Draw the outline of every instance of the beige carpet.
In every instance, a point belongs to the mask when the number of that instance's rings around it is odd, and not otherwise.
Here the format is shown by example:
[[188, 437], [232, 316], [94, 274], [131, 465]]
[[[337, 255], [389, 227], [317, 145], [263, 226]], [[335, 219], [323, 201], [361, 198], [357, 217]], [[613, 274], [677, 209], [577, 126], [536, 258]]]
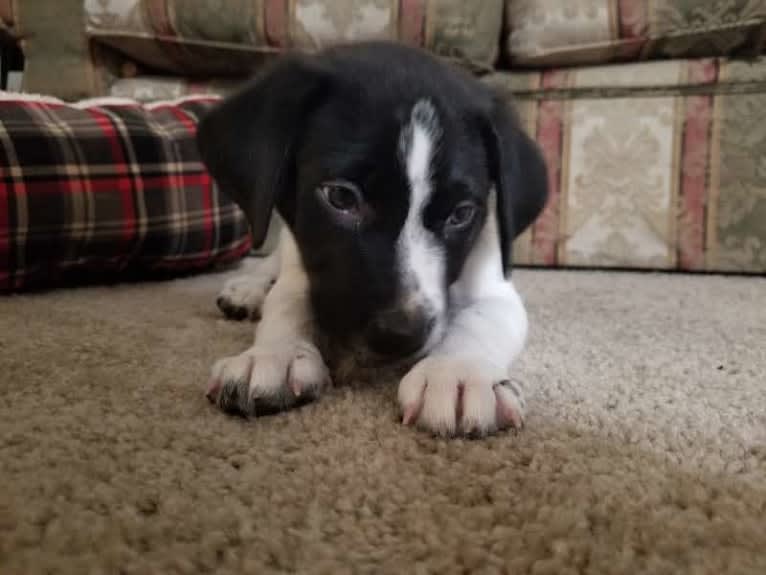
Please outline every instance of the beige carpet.
[[0, 573], [328, 573], [651, 573], [766, 573], [766, 279], [529, 271], [521, 270], [516, 280], [529, 306], [532, 329], [530, 344], [516, 372], [526, 384], [531, 412], [526, 431], [479, 441], [437, 440], [397, 424], [394, 384], [359, 390], [335, 390], [318, 403], [289, 414], [249, 422], [215, 412], [202, 396], [209, 364], [216, 356], [240, 351], [249, 341], [252, 326], [222, 321], [212, 301], [222, 276], [209, 276], [168, 283], [78, 290], [0, 299]]

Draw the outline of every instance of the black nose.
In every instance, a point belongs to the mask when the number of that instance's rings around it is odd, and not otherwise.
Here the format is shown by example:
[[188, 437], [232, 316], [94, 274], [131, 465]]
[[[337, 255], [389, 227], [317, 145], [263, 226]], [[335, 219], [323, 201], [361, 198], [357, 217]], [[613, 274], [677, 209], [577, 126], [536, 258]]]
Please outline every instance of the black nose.
[[369, 326], [367, 335], [370, 347], [377, 353], [392, 356], [406, 356], [419, 350], [425, 343], [434, 327], [436, 320], [432, 315], [425, 310], [419, 310], [412, 312], [408, 312], [401, 310], [388, 311], [378, 316]]

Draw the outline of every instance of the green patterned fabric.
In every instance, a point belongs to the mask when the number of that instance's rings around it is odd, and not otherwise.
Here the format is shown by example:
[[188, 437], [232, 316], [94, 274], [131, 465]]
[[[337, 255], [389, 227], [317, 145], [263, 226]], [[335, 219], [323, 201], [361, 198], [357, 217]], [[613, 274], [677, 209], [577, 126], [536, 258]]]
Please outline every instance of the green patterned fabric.
[[515, 263], [567, 267], [614, 267], [700, 271], [766, 273], [766, 114], [766, 58], [750, 62], [721, 59], [674, 60], [607, 66], [556, 69], [516, 75], [496, 74], [485, 80], [514, 98], [525, 127], [541, 145], [549, 168], [551, 198], [543, 214], [514, 245]]
[[[516, 99], [525, 126], [543, 147], [551, 174], [551, 201], [539, 221], [516, 243], [516, 263], [551, 266], [616, 267], [766, 273], [766, 65], [763, 59], [738, 60], [736, 56], [762, 53], [766, 47], [766, 0], [303, 0], [59, 0], [55, 2], [0, 0], [0, 16], [23, 36], [27, 65], [24, 88], [69, 99], [108, 94], [148, 101], [201, 93], [224, 94], [239, 85], [251, 70], [288, 50], [311, 51], [336, 43], [375, 38], [393, 39], [426, 49], [484, 75], [484, 80]], [[499, 70], [510, 62], [514, 73]]]
[[719, 194], [714, 233], [716, 239], [713, 257], [718, 271], [755, 271], [766, 272], [766, 121], [763, 114], [766, 109], [766, 92], [722, 97], [720, 105], [720, 159]]
[[460, 0], [442, 0], [435, 2], [396, 0], [233, 0], [223, 3], [218, 0], [88, 0], [85, 4], [86, 31], [90, 38], [110, 46], [144, 65], [179, 74], [205, 75], [240, 74], [258, 65], [268, 56], [288, 49], [310, 51], [334, 44], [366, 39], [391, 39], [423, 47], [474, 69], [492, 69], [498, 54], [502, 22], [503, 0], [467, 2]]
[[[766, 59], [749, 62], [720, 59], [695, 59], [547, 70], [543, 72], [497, 73], [484, 77], [484, 81], [515, 100], [525, 127], [543, 149], [551, 176], [551, 199], [541, 218], [516, 243], [514, 250], [516, 264], [570, 267], [613, 267], [766, 273], [766, 115]], [[152, 99], [196, 93], [225, 93], [237, 85], [221, 81], [190, 83], [179, 79], [139, 78], [120, 81], [113, 86], [113, 95]]]
[[762, 50], [766, 28], [766, 0], [566, 0], [507, 0], [507, 37], [505, 43], [506, 53], [514, 64], [528, 66], [557, 66], [643, 59], [703, 57], [756, 54]]

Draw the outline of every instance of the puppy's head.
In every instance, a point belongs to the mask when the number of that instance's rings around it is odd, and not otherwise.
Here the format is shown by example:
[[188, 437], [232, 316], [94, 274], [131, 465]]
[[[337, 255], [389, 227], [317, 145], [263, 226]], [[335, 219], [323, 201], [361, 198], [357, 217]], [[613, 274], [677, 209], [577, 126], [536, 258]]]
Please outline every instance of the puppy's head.
[[[249, 218], [255, 243], [263, 242], [273, 208], [277, 209], [295, 237], [310, 284], [313, 309], [321, 330], [338, 341], [362, 342], [377, 355], [405, 357], [422, 352], [441, 337], [447, 320], [450, 285], [456, 281], [488, 216], [497, 218], [503, 266], [509, 269], [511, 241], [532, 222], [544, 205], [547, 185], [544, 163], [534, 143], [521, 131], [510, 110], [477, 81], [419, 51], [389, 44], [372, 43], [333, 49], [316, 55], [284, 57], [244, 89], [211, 111], [200, 124], [198, 139], [201, 155], [220, 187], [241, 206]], [[491, 190], [496, 190], [496, 210], [490, 203]]]

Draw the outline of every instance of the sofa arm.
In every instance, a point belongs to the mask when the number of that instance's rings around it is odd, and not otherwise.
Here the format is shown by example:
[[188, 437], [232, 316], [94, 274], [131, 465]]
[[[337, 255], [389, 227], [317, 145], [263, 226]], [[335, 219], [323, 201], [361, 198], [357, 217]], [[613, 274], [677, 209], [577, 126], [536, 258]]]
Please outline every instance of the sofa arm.
[[25, 92], [53, 95], [62, 99], [71, 100], [102, 95], [106, 92], [105, 68], [100, 64], [85, 34], [84, 17], [84, 2], [80, 0], [57, 0], [53, 2], [42, 0], [25, 0], [13, 3], [16, 30], [21, 39], [25, 60], [25, 67], [22, 87]]

